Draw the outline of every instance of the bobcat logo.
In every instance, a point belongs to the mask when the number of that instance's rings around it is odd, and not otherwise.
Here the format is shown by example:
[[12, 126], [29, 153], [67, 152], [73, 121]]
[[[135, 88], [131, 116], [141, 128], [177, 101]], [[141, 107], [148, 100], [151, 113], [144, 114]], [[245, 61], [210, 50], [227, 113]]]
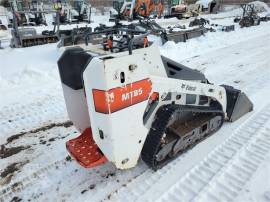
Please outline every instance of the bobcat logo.
[[115, 98], [114, 100], [115, 97], [113, 92], [111, 93], [107, 93], [106, 99], [107, 97], [107, 103], [111, 103], [114, 102]]

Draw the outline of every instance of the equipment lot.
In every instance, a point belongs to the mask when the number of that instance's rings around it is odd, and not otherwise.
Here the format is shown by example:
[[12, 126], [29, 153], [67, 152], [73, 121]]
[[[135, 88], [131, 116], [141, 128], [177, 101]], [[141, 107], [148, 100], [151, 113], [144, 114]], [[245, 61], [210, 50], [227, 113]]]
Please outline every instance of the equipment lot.
[[[0, 143], [0, 176], [0, 201], [7, 201], [18, 199], [40, 201], [71, 201], [78, 200], [99, 201], [103, 200], [138, 201], [185, 201], [189, 200], [214, 201], [221, 199], [225, 201], [270, 201], [270, 104], [269, 100], [270, 78], [270, 22], [261, 22], [260, 26], [245, 28], [236, 27], [235, 32], [212, 32], [198, 38], [191, 39], [184, 43], [168, 42], [159, 48], [162, 54], [190, 67], [204, 72], [208, 79], [214, 83], [232, 85], [244, 91], [251, 99], [254, 105], [253, 111], [232, 124], [226, 124], [215, 134], [156, 172], [152, 171], [141, 160], [136, 168], [128, 170], [118, 170], [110, 163], [91, 169], [84, 169], [68, 156], [65, 147], [66, 141], [77, 136], [77, 132], [68, 119], [57, 67], [57, 61], [64, 49], [57, 49], [57, 44], [50, 44], [20, 49], [12, 49], [8, 47], [0, 51]], [[230, 24], [234, 18], [226, 15], [226, 18], [211, 20], [217, 24]], [[244, 145], [243, 136], [248, 137]], [[161, 18], [160, 23], [168, 24]], [[170, 23], [174, 24], [174, 19], [170, 19]]]

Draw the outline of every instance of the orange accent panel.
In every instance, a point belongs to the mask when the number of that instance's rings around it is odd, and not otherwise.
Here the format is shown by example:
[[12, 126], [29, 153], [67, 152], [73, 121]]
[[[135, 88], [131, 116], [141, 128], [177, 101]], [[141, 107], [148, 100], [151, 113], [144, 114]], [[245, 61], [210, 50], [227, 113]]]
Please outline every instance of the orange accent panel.
[[159, 93], [157, 92], [153, 92], [151, 96], [150, 97], [151, 100], [153, 101], [158, 100], [159, 96]]
[[93, 96], [95, 108], [96, 112], [109, 113], [109, 106], [107, 102], [106, 101], [106, 91], [103, 90], [93, 89]]
[[66, 142], [66, 147], [72, 157], [82, 166], [86, 168], [89, 168], [97, 166], [103, 164], [107, 162], [107, 158], [101, 152], [93, 139], [92, 135], [92, 131], [91, 128], [87, 128], [81, 135], [74, 139], [72, 139]]
[[139, 103], [148, 99], [152, 88], [152, 85], [150, 79], [145, 79], [143, 80], [128, 84], [123, 87], [119, 87], [105, 91], [94, 89], [93, 88], [93, 93], [95, 108], [96, 112], [104, 113], [107, 114], [115, 112], [125, 108]]

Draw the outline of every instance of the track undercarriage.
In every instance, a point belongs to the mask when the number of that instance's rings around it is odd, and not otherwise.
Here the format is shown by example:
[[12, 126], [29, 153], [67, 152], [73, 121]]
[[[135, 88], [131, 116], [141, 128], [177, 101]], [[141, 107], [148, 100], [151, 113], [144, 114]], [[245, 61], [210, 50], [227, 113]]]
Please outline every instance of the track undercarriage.
[[36, 37], [26, 37], [21, 39], [22, 48], [23, 47], [27, 47], [46, 44], [52, 43], [56, 43], [58, 41], [58, 37], [54, 35], [55, 36], [47, 36], [39, 35]]
[[157, 113], [154, 121], [150, 129], [142, 151], [142, 158], [145, 163], [153, 169], [156, 170], [162, 167], [168, 163], [168, 162], [206, 138], [218, 130], [222, 125], [224, 121], [224, 116], [223, 112], [214, 108], [193, 107], [189, 106], [171, 105], [165, 105], [159, 109]]

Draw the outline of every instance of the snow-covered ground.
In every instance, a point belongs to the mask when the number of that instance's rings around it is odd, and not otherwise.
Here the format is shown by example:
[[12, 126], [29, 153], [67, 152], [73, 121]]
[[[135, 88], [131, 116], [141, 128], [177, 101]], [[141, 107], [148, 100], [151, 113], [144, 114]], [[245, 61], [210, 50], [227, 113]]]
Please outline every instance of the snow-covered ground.
[[[160, 170], [153, 172], [141, 160], [135, 168], [128, 170], [118, 170], [110, 163], [91, 169], [84, 169], [68, 156], [65, 146], [65, 141], [79, 135], [68, 119], [56, 63], [63, 50], [56, 48], [57, 44], [52, 44], [20, 49], [14, 49], [6, 48], [0, 51], [0, 201], [22, 200], [39, 201], [166, 201], [257, 201], [270, 202], [270, 99], [270, 22], [262, 22], [260, 26], [240, 29], [237, 25], [235, 32], [213, 32], [199, 38], [189, 40], [185, 43], [177, 43], [169, 42], [160, 48], [161, 53], [189, 67], [201, 70], [211, 82], [218, 84], [226, 83], [242, 90], [249, 96], [254, 104], [254, 111], [235, 122], [225, 124], [219, 131]], [[233, 18], [227, 12], [219, 17], [210, 16], [212, 23], [223, 24], [231, 24]], [[160, 24], [166, 25], [180, 23], [173, 18], [167, 21], [160, 20]]]

